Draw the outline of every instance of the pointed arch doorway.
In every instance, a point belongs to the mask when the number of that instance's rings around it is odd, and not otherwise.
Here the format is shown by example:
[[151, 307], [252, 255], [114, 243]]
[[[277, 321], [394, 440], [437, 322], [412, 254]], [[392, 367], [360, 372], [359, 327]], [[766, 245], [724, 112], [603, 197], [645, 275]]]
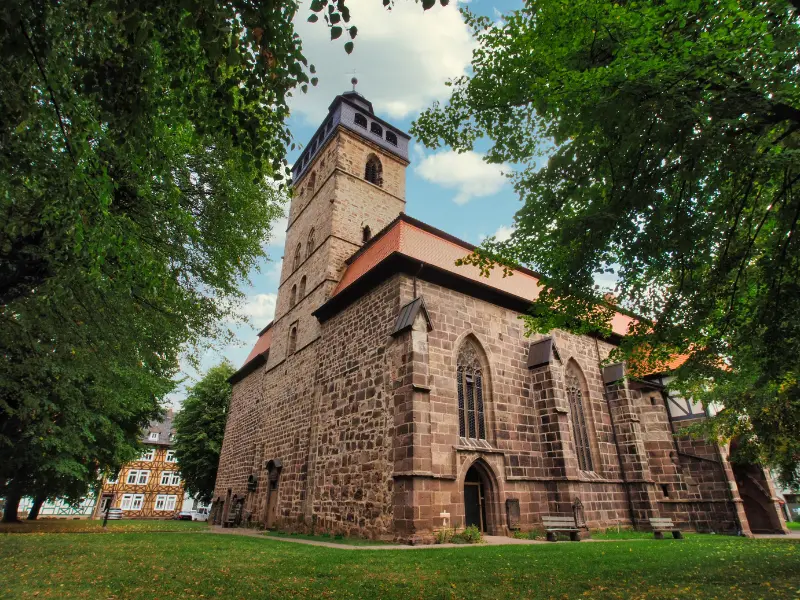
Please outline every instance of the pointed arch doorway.
[[495, 508], [494, 495], [497, 487], [493, 484], [493, 479], [488, 467], [480, 459], [470, 466], [465, 476], [463, 487], [465, 526], [475, 525], [482, 533], [493, 533], [495, 529]]

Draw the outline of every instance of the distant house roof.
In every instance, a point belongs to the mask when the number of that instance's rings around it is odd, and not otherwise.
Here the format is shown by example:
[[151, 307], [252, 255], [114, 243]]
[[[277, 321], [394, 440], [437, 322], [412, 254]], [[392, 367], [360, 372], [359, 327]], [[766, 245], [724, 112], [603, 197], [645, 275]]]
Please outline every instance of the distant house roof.
[[[174, 414], [172, 409], [168, 409], [166, 413], [164, 419], [160, 421], [152, 421], [149, 426], [144, 432], [142, 437], [142, 441], [147, 444], [152, 445], [168, 446], [172, 445], [171, 435], [174, 431], [173, 422]], [[157, 434], [157, 439], [152, 439], [151, 434]]]

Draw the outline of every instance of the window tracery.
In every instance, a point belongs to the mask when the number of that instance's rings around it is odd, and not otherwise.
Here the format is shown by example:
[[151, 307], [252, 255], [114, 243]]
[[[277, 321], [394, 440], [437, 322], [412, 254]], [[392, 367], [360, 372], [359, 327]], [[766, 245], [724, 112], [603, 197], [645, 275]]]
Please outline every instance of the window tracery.
[[565, 373], [565, 384], [570, 411], [570, 418], [572, 427], [573, 439], [580, 469], [586, 471], [593, 471], [593, 463], [585, 410], [585, 404], [587, 400], [584, 394], [581, 375], [574, 363], [569, 363]]
[[465, 340], [459, 350], [457, 360], [457, 377], [459, 428], [459, 437], [479, 439], [486, 439], [484, 391], [484, 372], [478, 348], [472, 340]]
[[382, 165], [378, 157], [373, 154], [368, 159], [365, 168], [365, 179], [371, 183], [382, 187]]

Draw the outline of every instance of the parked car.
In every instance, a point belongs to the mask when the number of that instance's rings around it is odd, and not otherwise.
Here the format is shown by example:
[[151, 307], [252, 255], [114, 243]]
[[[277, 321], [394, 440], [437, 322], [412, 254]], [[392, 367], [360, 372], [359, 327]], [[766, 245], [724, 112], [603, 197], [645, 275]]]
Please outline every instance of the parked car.
[[191, 521], [193, 518], [193, 511], [183, 510], [177, 515], [176, 519], [181, 520], [187, 520]]
[[196, 521], [207, 521], [209, 517], [209, 507], [201, 507], [193, 511], [192, 519]]

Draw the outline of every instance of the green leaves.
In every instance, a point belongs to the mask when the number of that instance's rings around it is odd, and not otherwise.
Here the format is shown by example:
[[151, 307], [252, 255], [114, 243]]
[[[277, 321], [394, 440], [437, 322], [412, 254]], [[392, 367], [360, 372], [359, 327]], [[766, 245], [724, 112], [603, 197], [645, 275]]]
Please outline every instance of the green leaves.
[[330, 34], [331, 40], [333, 40], [338, 39], [342, 34], [343, 30], [341, 26], [335, 26], [330, 28]]
[[186, 490], [203, 502], [209, 503], [212, 499], [231, 395], [231, 386], [227, 381], [235, 372], [233, 366], [227, 361], [210, 369], [196, 385], [190, 388], [181, 409], [174, 421], [177, 435], [174, 445], [182, 478], [184, 479]]
[[200, 0], [190, 12], [173, 3], [124, 5], [108, 0], [69, 0], [47, 7], [11, 0], [0, 7], [0, 18], [15, 25], [0, 31], [0, 43], [7, 48], [0, 87], [28, 91], [0, 97], [2, 149], [0, 170], [0, 354], [0, 481], [16, 480], [25, 486], [86, 486], [96, 481], [97, 472], [121, 465], [138, 444], [139, 429], [159, 412], [160, 403], [172, 389], [179, 359], [202, 341], [225, 338], [240, 284], [258, 261], [271, 222], [281, 213], [282, 194], [269, 178], [283, 163], [290, 136], [285, 124], [288, 92], [309, 79], [289, 13], [262, 2], [225, 4]]
[[515, 218], [516, 234], [507, 244], [486, 243], [472, 260], [489, 265], [497, 260], [530, 266], [543, 273], [546, 289], [533, 306], [526, 324], [530, 330], [608, 328], [611, 313], [604, 309], [607, 289], [595, 288], [595, 277], [613, 267], [615, 302], [643, 317], [630, 330], [615, 358], [628, 360], [644, 373], [662, 369], [672, 354], [689, 355], [674, 386], [699, 401], [726, 406], [707, 431], [724, 439], [739, 438], [741, 453], [778, 466], [786, 476], [794, 478], [800, 453], [800, 364], [791, 357], [800, 355], [800, 284], [792, 274], [800, 272], [800, 245], [797, 234], [800, 211], [800, 104], [796, 49], [800, 44], [800, 25], [783, 3], [695, 3], [688, 13], [684, 2], [610, 4], [596, 0], [536, 0], [504, 16], [501, 25], [464, 11], [477, 42], [470, 75], [452, 81], [450, 102], [423, 112], [411, 132], [430, 148], [445, 142], [459, 152], [472, 149], [477, 140], [491, 140], [487, 161], [519, 165], [513, 184], [524, 203]]

